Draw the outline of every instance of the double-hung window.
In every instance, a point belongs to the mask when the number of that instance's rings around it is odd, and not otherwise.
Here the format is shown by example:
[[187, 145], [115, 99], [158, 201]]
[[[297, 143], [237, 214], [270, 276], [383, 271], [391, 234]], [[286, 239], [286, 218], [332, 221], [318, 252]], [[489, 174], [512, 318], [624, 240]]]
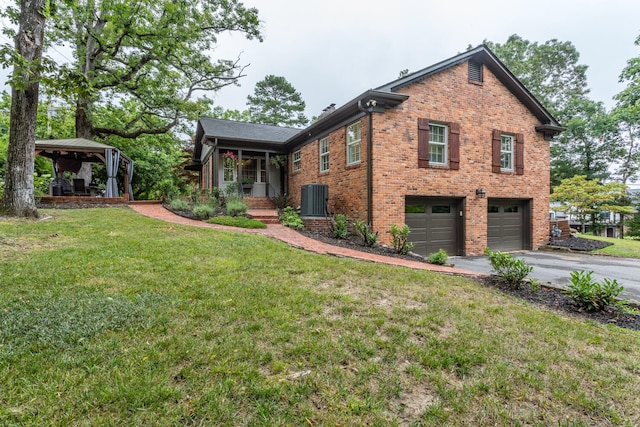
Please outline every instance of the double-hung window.
[[505, 135], [501, 135], [500, 156], [500, 167], [502, 170], [513, 171], [513, 166], [514, 138], [510, 135]]
[[429, 164], [434, 165], [447, 165], [447, 126], [436, 124], [429, 124]]
[[359, 121], [351, 125], [347, 126], [346, 133], [347, 159], [347, 165], [355, 164], [361, 161], [361, 124]]
[[319, 140], [319, 168], [320, 172], [324, 172], [329, 171], [329, 137], [326, 137]]
[[292, 162], [292, 166], [293, 172], [295, 172], [300, 171], [302, 167], [301, 158], [301, 151], [299, 150], [292, 154], [293, 161]]

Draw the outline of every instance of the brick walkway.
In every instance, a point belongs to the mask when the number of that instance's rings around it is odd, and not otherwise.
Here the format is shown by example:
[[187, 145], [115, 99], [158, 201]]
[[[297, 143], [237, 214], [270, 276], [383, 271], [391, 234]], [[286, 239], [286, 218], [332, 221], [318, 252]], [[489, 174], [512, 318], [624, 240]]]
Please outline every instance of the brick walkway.
[[391, 257], [383, 256], [335, 246], [314, 240], [299, 233], [294, 230], [279, 224], [267, 224], [267, 229], [247, 229], [211, 224], [178, 216], [163, 208], [161, 204], [141, 203], [129, 203], [131, 209], [145, 216], [176, 224], [254, 234], [266, 236], [284, 242], [293, 247], [320, 254], [325, 254], [391, 265], [406, 267], [418, 270], [428, 270], [458, 275], [471, 275], [476, 276], [482, 274], [466, 270]]

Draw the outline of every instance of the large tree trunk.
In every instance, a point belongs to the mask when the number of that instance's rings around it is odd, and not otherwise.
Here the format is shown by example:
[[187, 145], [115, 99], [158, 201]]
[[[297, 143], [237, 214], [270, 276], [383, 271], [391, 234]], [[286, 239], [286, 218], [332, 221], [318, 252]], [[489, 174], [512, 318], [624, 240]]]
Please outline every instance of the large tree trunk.
[[24, 0], [20, 2], [21, 8], [19, 23], [19, 29], [15, 39], [16, 51], [25, 61], [29, 66], [25, 68], [14, 65], [12, 88], [12, 98], [10, 122], [10, 130], [4, 195], [3, 193], [1, 210], [10, 215], [22, 217], [37, 217], [38, 213], [35, 205], [33, 173], [34, 169], [36, 118], [38, 104], [39, 82], [40, 72], [38, 68], [42, 56], [45, 19], [44, 13], [45, 0]]

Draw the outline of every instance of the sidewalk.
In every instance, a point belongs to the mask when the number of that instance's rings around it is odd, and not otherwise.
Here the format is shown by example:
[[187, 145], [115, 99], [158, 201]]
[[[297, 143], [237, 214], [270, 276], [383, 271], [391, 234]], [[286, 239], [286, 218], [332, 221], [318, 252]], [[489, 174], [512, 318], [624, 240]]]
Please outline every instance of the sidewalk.
[[368, 253], [323, 243], [302, 235], [294, 230], [279, 224], [267, 224], [267, 229], [247, 229], [211, 224], [178, 216], [167, 210], [160, 204], [144, 204], [130, 203], [129, 207], [142, 215], [171, 223], [206, 228], [261, 235], [282, 241], [293, 247], [320, 254], [324, 254], [404, 267], [420, 270], [427, 270], [457, 275], [469, 275], [473, 276], [482, 275], [482, 273], [456, 268], [435, 265], [417, 261], [413, 261]]

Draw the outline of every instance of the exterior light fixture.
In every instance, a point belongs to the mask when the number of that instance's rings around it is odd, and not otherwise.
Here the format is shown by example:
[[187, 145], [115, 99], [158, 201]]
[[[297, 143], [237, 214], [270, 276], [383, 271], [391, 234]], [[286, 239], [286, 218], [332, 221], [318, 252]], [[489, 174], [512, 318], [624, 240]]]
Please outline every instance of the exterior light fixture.
[[477, 198], [484, 198], [486, 197], [486, 193], [485, 189], [479, 188], [481, 189], [476, 189], [475, 192]]

